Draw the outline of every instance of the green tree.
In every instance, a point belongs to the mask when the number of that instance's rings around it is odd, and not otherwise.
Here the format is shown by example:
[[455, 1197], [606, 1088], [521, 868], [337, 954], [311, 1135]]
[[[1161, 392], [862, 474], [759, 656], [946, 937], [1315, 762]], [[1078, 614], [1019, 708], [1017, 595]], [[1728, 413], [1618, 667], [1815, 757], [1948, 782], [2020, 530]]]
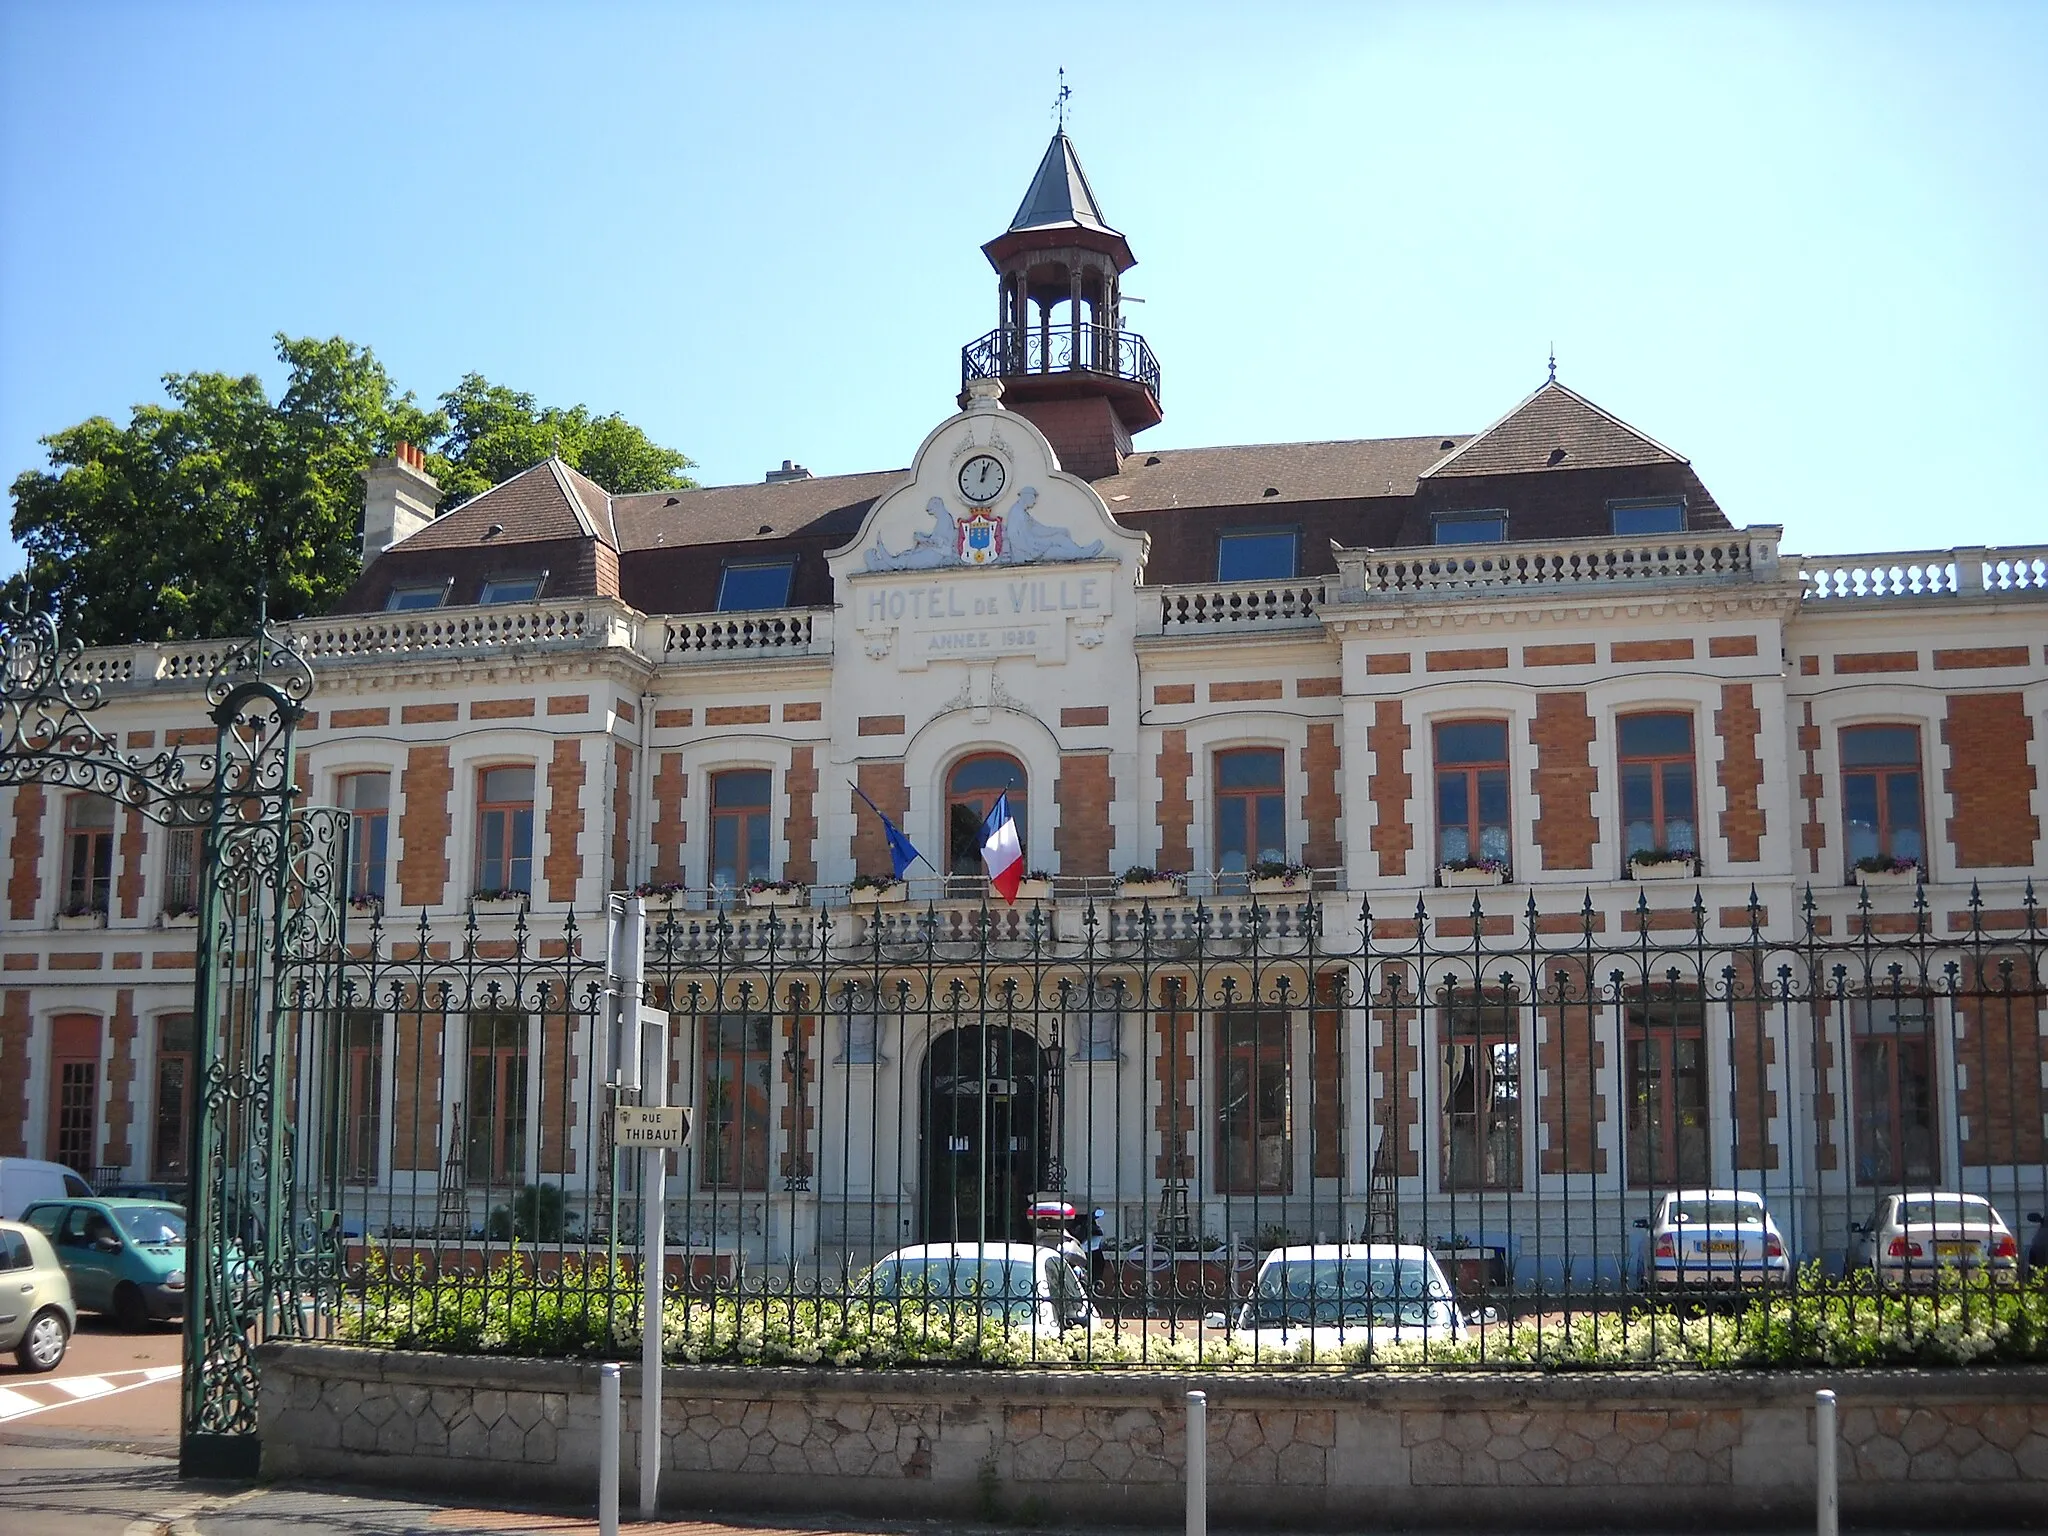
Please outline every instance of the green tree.
[[275, 349], [287, 378], [275, 402], [255, 375], [171, 374], [164, 378], [166, 402], [136, 406], [125, 426], [99, 416], [44, 438], [49, 467], [24, 472], [13, 482], [13, 532], [27, 554], [27, 568], [6, 583], [3, 595], [53, 607], [67, 632], [95, 645], [247, 634], [254, 621], [260, 582], [273, 617], [292, 618], [325, 611], [357, 577], [364, 469], [404, 440], [425, 448], [449, 506], [554, 452], [615, 492], [687, 487], [689, 460], [615, 415], [593, 417], [586, 408], [542, 408], [533, 398], [470, 375], [432, 411], [398, 390], [370, 350], [341, 339], [290, 338], [279, 334]]

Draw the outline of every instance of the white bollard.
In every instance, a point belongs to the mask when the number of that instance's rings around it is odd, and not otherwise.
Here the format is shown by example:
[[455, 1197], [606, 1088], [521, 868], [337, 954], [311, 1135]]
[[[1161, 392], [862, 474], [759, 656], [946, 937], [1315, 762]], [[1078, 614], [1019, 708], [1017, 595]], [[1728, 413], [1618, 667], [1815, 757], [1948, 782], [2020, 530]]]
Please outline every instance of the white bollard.
[[601, 1536], [617, 1536], [619, 1521], [621, 1388], [620, 1365], [608, 1362], [601, 1366], [600, 1402], [598, 1523]]
[[1830, 1390], [1821, 1390], [1816, 1393], [1815, 1424], [1817, 1486], [1817, 1536], [1838, 1536], [1839, 1524], [1837, 1471], [1837, 1405], [1835, 1393]]
[[1207, 1536], [1206, 1483], [1206, 1394], [1201, 1391], [1189, 1391], [1186, 1401], [1186, 1536]]

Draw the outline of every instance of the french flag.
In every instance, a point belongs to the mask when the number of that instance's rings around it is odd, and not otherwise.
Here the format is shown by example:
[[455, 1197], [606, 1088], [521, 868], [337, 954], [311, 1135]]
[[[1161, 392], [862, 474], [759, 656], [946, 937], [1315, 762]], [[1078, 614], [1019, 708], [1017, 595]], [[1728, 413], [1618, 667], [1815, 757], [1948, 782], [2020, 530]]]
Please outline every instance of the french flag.
[[1024, 872], [1024, 858], [1015, 823], [1010, 813], [1005, 792], [999, 795], [984, 821], [982, 828], [982, 857], [991, 884], [1007, 903], [1014, 905]]

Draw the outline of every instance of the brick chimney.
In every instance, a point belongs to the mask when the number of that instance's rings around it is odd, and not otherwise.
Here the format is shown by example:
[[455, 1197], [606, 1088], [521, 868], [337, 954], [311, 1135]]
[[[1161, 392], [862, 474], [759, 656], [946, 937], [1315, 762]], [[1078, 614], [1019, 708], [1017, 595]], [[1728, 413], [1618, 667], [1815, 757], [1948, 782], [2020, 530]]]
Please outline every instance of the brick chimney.
[[366, 491], [361, 554], [366, 564], [386, 549], [433, 522], [440, 495], [439, 486], [426, 469], [424, 452], [411, 443], [399, 442], [391, 457], [375, 459], [365, 474]]

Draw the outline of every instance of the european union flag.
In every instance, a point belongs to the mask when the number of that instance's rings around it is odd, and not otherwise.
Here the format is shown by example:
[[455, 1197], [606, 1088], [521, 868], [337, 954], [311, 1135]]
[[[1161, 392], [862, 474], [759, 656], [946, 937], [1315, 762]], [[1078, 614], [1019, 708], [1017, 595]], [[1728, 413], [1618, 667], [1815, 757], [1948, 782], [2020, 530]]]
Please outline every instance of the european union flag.
[[902, 880], [911, 866], [924, 857], [908, 838], [857, 785], [849, 782], [854, 791], [882, 821], [891, 856], [894, 878]]

